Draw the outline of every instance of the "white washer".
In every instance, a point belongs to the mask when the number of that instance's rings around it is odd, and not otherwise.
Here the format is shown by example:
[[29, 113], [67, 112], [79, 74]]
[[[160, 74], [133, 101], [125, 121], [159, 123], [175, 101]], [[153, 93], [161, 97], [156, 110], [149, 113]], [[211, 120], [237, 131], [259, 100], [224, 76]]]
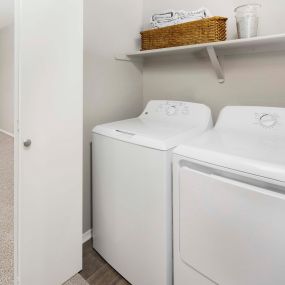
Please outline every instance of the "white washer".
[[216, 127], [190, 142], [177, 148], [174, 153], [174, 285], [194, 284], [199, 285], [211, 285], [215, 284], [226, 285], [285, 285], [285, 279], [285, 163], [285, 109], [279, 108], [255, 107], [226, 107], [221, 113]]
[[124, 277], [134, 285], [172, 285], [172, 177], [171, 173], [172, 149], [180, 143], [192, 137], [199, 135], [212, 126], [212, 122], [210, 109], [204, 105], [185, 102], [151, 101], [140, 117], [94, 127], [93, 136], [93, 212], [94, 248]]

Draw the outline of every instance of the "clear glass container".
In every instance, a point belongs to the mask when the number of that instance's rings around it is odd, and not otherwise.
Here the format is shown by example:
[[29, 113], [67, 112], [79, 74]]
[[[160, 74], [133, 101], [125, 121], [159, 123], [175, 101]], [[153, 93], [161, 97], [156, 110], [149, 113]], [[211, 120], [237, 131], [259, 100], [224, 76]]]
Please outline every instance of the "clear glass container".
[[236, 20], [237, 24], [238, 38], [247, 38], [256, 37], [258, 32], [259, 17], [258, 13], [261, 6], [260, 4], [246, 4], [248, 5], [243, 5], [238, 7], [234, 10], [235, 12]]

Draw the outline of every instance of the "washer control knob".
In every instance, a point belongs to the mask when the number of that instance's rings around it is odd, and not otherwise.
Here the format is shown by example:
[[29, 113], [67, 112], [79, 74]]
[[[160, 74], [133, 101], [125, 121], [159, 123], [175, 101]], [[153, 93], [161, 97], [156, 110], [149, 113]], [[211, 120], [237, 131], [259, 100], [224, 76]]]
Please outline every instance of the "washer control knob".
[[188, 115], [189, 113], [189, 109], [186, 105], [184, 108], [183, 106], [182, 113], [184, 115]]
[[261, 126], [266, 128], [270, 128], [274, 127], [277, 123], [277, 119], [274, 115], [270, 114], [262, 114], [259, 119], [260, 123]]
[[172, 116], [176, 114], [177, 110], [176, 106], [170, 106], [166, 109], [166, 113], [168, 116]]

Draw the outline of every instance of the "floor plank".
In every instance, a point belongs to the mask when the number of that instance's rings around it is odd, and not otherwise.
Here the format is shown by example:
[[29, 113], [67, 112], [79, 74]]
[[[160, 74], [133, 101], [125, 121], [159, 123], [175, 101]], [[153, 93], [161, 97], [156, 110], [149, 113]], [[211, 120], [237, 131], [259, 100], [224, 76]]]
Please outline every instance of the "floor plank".
[[80, 273], [83, 278], [91, 285], [132, 285], [128, 282], [117, 272], [92, 248], [92, 239], [83, 245], [83, 269]]
[[0, 285], [9, 285], [13, 284], [14, 270], [14, 194], [13, 177], [14, 179], [13, 168], [14, 164], [13, 153], [14, 142], [12, 138], [7, 135], [0, 132]]

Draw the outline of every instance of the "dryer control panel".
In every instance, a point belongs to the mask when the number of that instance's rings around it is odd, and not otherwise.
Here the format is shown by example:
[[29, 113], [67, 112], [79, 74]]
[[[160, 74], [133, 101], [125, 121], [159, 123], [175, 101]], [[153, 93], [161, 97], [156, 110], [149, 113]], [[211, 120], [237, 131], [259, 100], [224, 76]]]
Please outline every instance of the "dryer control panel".
[[283, 135], [285, 134], [285, 108], [266, 107], [236, 106], [229, 106], [224, 108], [221, 112], [217, 123], [215, 128], [225, 130], [225, 129], [232, 130], [236, 131], [237, 130], [244, 132], [251, 132], [263, 134], [267, 133], [269, 130], [273, 135], [273, 133]]

